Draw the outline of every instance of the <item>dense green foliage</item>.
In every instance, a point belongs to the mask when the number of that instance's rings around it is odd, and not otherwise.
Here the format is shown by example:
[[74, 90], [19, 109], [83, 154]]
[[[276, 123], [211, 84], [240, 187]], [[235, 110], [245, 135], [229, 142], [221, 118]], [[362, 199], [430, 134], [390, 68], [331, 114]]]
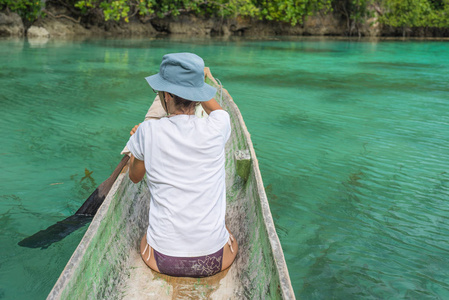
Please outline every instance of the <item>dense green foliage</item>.
[[[302, 23], [306, 17], [312, 15], [318, 11], [325, 12], [331, 10], [331, 0], [219, 0], [215, 0], [211, 1], [205, 0], [61, 0], [54, 3], [76, 8], [80, 15], [94, 14], [99, 12], [103, 15], [105, 20], [111, 20], [128, 22], [130, 17], [137, 15], [144, 17], [155, 18], [153, 17], [175, 16], [187, 12], [202, 15], [221, 17], [237, 16], [246, 17], [254, 17], [260, 19], [288, 22], [294, 25], [298, 23]], [[8, 9], [19, 13], [24, 18], [30, 20], [34, 20], [43, 14], [41, 0], [0, 0], [0, 10]]]
[[105, 0], [101, 1], [95, 0], [81, 0], [74, 5], [85, 12], [98, 8], [102, 9], [106, 20], [112, 19], [117, 21], [121, 19], [128, 21], [129, 16], [137, 14], [145, 16], [150, 15], [161, 17], [169, 15], [175, 16], [185, 12], [192, 12], [200, 15], [204, 14], [212, 16], [225, 17], [232, 16], [255, 17], [262, 19], [287, 22], [293, 24], [302, 23], [305, 17], [319, 11], [326, 11], [330, 9], [331, 5], [331, 0], [241, 0], [217, 0], [213, 1], [201, 0], [133, 0], [129, 1], [123, 0]]
[[385, 2], [385, 7], [386, 13], [380, 17], [382, 23], [396, 27], [449, 27], [449, 0], [390, 0]]
[[261, 19], [276, 21], [281, 21], [289, 23], [292, 25], [299, 23], [303, 23], [305, 17], [310, 16], [319, 11], [328, 12], [331, 8], [331, 0], [281, 0], [269, 1], [259, 0], [254, 3], [257, 8], [257, 15]]
[[42, 4], [41, 0], [0, 0], [0, 10], [7, 9], [11, 11], [16, 12], [25, 20], [29, 21], [33, 21], [37, 18], [42, 15]]
[[209, 2], [210, 1], [196, 0], [192, 1], [186, 0], [133, 0], [129, 1], [123, 0], [117, 0], [111, 1], [83, 0], [78, 2], [74, 5], [85, 13], [100, 8], [104, 14], [105, 20], [113, 20], [117, 21], [122, 19], [128, 22], [129, 17], [138, 14], [141, 16], [153, 16], [162, 17], [170, 15], [176, 16], [184, 12], [190, 12], [198, 14], [205, 14], [227, 16], [238, 11], [241, 14], [254, 16], [255, 9], [249, 0], [238, 0], [226, 1], [220, 0]]
[[[128, 22], [130, 17], [137, 16], [149, 19], [168, 16], [176, 16], [182, 13], [192, 13], [197, 15], [217, 17], [250, 17], [264, 20], [285, 22], [293, 25], [302, 24], [307, 17], [318, 13], [326, 13], [333, 11], [342, 15], [348, 20], [348, 28], [353, 24], [360, 24], [373, 15], [377, 14], [381, 23], [395, 27], [449, 27], [449, 0], [298, 0], [159, 0], [47, 0], [47, 3], [52, 1], [71, 8], [71, 13], [75, 12], [80, 16], [86, 16], [92, 14], [99, 14], [106, 20], [123, 21]], [[5, 9], [18, 12], [24, 19], [32, 21], [43, 15], [43, 0], [0, 0], [0, 11]]]

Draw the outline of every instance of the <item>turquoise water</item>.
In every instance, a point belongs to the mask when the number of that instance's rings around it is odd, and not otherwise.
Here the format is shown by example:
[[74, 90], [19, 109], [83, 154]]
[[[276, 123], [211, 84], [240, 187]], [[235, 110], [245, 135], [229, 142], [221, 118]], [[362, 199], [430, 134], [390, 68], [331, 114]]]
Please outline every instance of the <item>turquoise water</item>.
[[[295, 293], [302, 299], [449, 299], [449, 112], [449, 42], [397, 41], [372, 42], [368, 41], [296, 39], [278, 40], [204, 40], [182, 39], [63, 41], [40, 42], [17, 40], [0, 40], [0, 166], [0, 245], [0, 299], [44, 299], [87, 228], [82, 229], [45, 249], [33, 249], [16, 246], [20, 240], [74, 213], [98, 184], [108, 177], [120, 159], [119, 153], [128, 136], [130, 128], [141, 120], [154, 95], [143, 78], [157, 71], [162, 55], [169, 52], [188, 51], [199, 54], [232, 95], [241, 110], [254, 142], [273, 216], [286, 258]], [[86, 169], [93, 174], [84, 179]]]

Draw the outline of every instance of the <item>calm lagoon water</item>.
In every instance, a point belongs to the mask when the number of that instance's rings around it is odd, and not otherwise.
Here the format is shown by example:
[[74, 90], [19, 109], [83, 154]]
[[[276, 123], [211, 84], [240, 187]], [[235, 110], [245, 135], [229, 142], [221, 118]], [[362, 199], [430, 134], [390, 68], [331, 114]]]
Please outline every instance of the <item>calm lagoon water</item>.
[[[0, 40], [0, 227], [0, 299], [44, 299], [81, 239], [86, 227], [45, 249], [21, 248], [17, 244], [20, 240], [74, 213], [97, 185], [107, 178], [120, 159], [119, 152], [127, 139], [130, 128], [141, 120], [154, 95], [143, 78], [156, 72], [164, 53], [186, 51], [199, 54], [232, 95], [241, 110], [254, 142], [275, 223], [286, 258], [296, 296], [302, 299], [449, 299], [449, 42], [399, 41], [376, 42], [343, 40], [285, 39], [273, 40], [169, 39], [65, 41], [40, 42], [21, 40]], [[90, 178], [84, 175], [93, 171]]]

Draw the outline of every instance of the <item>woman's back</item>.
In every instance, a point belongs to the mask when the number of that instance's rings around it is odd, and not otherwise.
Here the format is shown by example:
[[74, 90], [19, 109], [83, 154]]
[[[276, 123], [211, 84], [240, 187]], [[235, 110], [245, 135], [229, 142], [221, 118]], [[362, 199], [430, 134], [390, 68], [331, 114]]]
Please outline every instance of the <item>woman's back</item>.
[[144, 160], [148, 183], [152, 198], [147, 235], [148, 242], [156, 250], [167, 255], [181, 257], [201, 256], [212, 253], [223, 247], [229, 237], [224, 222], [226, 204], [225, 181], [225, 171], [224, 167], [225, 159], [224, 146], [230, 134], [230, 125], [229, 116], [224, 110], [215, 110], [206, 118], [198, 118], [193, 115], [179, 115], [158, 120], [150, 120], [142, 123], [136, 133], [130, 140], [128, 147], [137, 159]]

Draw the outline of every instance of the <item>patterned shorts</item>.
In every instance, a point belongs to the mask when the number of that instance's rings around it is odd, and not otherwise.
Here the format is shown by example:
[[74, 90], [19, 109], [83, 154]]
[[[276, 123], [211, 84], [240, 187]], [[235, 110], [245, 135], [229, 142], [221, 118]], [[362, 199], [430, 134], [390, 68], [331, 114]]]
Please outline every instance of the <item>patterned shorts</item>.
[[153, 249], [157, 266], [160, 272], [167, 275], [179, 277], [205, 277], [214, 275], [221, 271], [223, 254], [223, 248], [212, 254], [198, 257], [175, 257], [162, 254]]

